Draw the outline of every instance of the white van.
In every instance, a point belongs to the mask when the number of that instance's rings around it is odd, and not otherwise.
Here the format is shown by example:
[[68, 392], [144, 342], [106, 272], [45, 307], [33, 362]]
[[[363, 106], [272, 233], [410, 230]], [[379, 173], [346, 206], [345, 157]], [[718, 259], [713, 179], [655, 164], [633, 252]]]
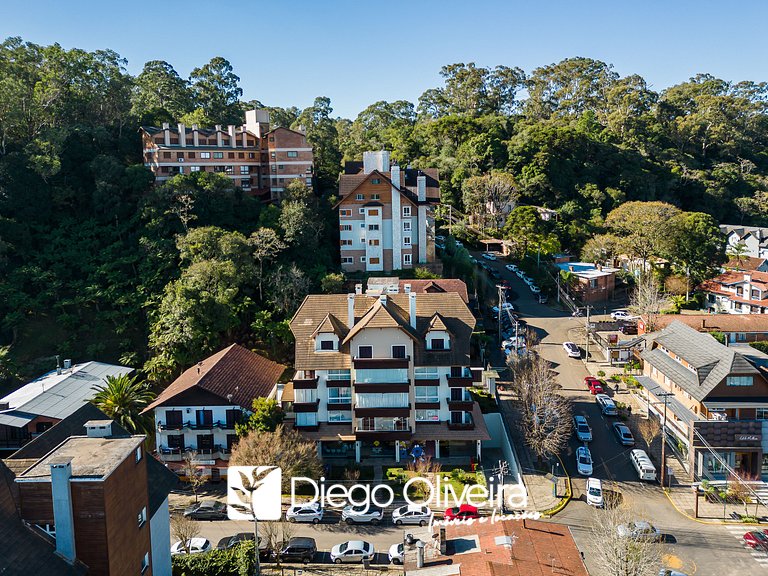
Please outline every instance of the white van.
[[643, 450], [635, 449], [630, 452], [630, 459], [638, 474], [640, 480], [655, 481], [657, 472], [655, 467], [646, 453]]

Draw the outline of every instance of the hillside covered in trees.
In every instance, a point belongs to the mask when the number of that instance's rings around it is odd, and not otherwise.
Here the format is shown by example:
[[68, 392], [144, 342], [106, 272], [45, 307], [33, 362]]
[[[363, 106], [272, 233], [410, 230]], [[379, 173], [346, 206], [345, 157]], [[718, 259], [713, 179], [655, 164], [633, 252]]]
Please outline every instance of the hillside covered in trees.
[[[217, 56], [182, 79], [168, 62], [149, 61], [135, 78], [126, 72], [126, 62], [114, 51], [67, 50], [58, 45], [40, 46], [12, 37], [0, 45], [0, 387], [51, 368], [55, 353], [78, 360], [97, 359], [145, 367], [148, 377], [160, 384], [233, 338], [279, 360], [291, 360], [290, 336], [285, 322], [308, 291], [339, 289], [337, 229], [332, 207], [343, 160], [359, 159], [364, 150], [387, 148], [400, 163], [440, 168], [442, 201], [463, 211], [471, 177], [497, 173], [514, 188], [517, 202], [558, 209], [557, 233], [560, 244], [577, 254], [591, 236], [605, 232], [607, 214], [627, 201], [664, 201], [684, 211], [709, 213], [718, 222], [768, 225], [768, 86], [764, 83], [726, 81], [703, 74], [660, 92], [650, 90], [641, 76], [619, 77], [607, 63], [577, 57], [527, 72], [513, 67], [482, 68], [468, 63], [443, 67], [444, 85], [427, 90], [416, 102], [375, 102], [353, 119], [334, 118], [331, 100], [320, 96], [305, 110], [242, 101], [239, 79], [226, 60]], [[316, 193], [295, 185], [281, 206], [262, 206], [233, 186], [224, 175], [206, 173], [178, 176], [162, 186], [152, 187], [152, 174], [142, 166], [138, 126], [180, 121], [205, 126], [243, 122], [245, 109], [267, 106], [275, 125], [305, 128], [316, 155]]]

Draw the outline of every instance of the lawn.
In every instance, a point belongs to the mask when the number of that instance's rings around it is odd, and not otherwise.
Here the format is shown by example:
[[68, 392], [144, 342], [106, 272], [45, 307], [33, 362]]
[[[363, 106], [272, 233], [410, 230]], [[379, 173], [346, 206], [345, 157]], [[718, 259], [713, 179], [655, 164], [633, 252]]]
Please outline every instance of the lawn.
[[[457, 467], [451, 470], [443, 470], [439, 472], [442, 486], [450, 485], [456, 495], [460, 497], [466, 486], [479, 485], [486, 486], [485, 474], [480, 470], [473, 472], [466, 467]], [[402, 489], [406, 482], [412, 478], [419, 477], [429, 477], [434, 476], [435, 472], [419, 472], [399, 467], [384, 467], [384, 477], [393, 489], [397, 497], [402, 497]], [[409, 490], [409, 494], [412, 498], [425, 496], [423, 485], [415, 482]], [[444, 494], [444, 488], [441, 488], [440, 492]]]

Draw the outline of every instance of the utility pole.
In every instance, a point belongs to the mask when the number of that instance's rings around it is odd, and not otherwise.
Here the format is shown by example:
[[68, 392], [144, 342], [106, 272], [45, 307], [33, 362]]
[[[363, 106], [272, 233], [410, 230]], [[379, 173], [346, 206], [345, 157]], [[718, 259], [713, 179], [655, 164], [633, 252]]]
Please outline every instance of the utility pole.
[[452, 206], [453, 205], [449, 204], [449, 216], [448, 221], [449, 235], [452, 235]]
[[662, 442], [661, 465], [662, 468], [661, 473], [661, 486], [663, 490], [667, 478], [666, 461], [665, 457], [666, 453], [666, 436], [667, 414], [667, 405], [669, 396], [674, 394], [670, 392], [662, 393], [664, 401], [664, 412], [662, 428]]
[[589, 359], [589, 344], [590, 336], [589, 332], [590, 320], [590, 306], [586, 304], [586, 314], [585, 318], [586, 324], [586, 336], [585, 355], [585, 359], [588, 363]]

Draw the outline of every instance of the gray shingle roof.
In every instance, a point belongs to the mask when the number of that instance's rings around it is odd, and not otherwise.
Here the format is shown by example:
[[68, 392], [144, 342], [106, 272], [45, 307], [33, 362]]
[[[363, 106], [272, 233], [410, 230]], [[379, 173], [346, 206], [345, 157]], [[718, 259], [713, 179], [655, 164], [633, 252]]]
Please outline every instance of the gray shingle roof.
[[[695, 399], [701, 401], [721, 382], [730, 374], [759, 374], [758, 370], [741, 354], [731, 348], [724, 346], [708, 334], [700, 332], [676, 320], [657, 335], [652, 344], [652, 348], [642, 353], [641, 357], [671, 379]], [[658, 347], [663, 347], [684, 360], [695, 368], [695, 373], [673, 359]]]
[[[695, 420], [704, 420], [693, 412], [673, 396], [667, 396], [667, 406], [675, 415], [679, 419], [688, 425]], [[641, 386], [652, 393], [667, 392], [650, 378], [646, 376], [637, 376], [636, 379]]]

